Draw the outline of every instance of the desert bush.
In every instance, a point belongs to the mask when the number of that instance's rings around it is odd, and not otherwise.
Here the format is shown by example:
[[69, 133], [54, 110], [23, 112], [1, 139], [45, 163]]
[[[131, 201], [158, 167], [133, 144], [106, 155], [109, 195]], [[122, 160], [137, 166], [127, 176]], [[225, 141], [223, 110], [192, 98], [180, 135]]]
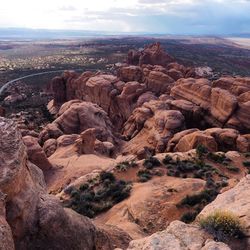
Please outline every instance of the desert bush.
[[184, 199], [182, 199], [179, 205], [183, 205], [194, 206], [201, 203], [205, 203], [206, 204], [214, 200], [218, 194], [218, 192], [214, 189], [206, 189], [204, 190], [198, 194], [192, 195], [191, 196], [187, 195]]
[[242, 228], [238, 217], [232, 213], [231, 212], [223, 211], [217, 211], [205, 217], [200, 219], [199, 223], [201, 227], [207, 231], [209, 233], [213, 235], [216, 240], [221, 241], [229, 240], [232, 238], [241, 238], [244, 236]]
[[189, 223], [193, 222], [196, 218], [196, 216], [199, 214], [195, 211], [193, 212], [188, 212], [184, 213], [180, 219], [182, 222]]
[[244, 161], [243, 164], [245, 167], [250, 167], [250, 161]]
[[144, 170], [140, 170], [137, 172], [137, 176], [138, 176], [140, 182], [146, 182], [152, 178], [152, 175], [150, 171], [146, 169]]
[[211, 153], [208, 153], [207, 157], [209, 158], [207, 159], [214, 161], [214, 162], [222, 164], [224, 161], [224, 164], [230, 161], [230, 159], [229, 159], [223, 154], [218, 154], [210, 152]]
[[153, 169], [151, 168], [157, 167], [161, 165], [160, 161], [155, 157], [152, 156], [146, 159], [145, 160], [143, 164], [144, 167], [148, 169]]
[[196, 154], [199, 159], [202, 159], [208, 152], [208, 150], [204, 145], [200, 144], [196, 147]]
[[174, 162], [171, 156], [170, 155], [166, 155], [162, 162], [164, 163], [162, 164], [165, 164], [174, 163]]
[[226, 167], [226, 169], [232, 172], [239, 172], [240, 170], [240, 169], [234, 166], [229, 165], [229, 166]]
[[131, 161], [124, 161], [117, 164], [116, 167], [117, 170], [123, 172], [127, 171], [129, 168], [133, 168], [137, 166], [137, 163], [133, 160]]
[[130, 183], [122, 180], [116, 180], [115, 176], [111, 173], [103, 171], [100, 174], [99, 182], [94, 185], [85, 184], [81, 185], [79, 189], [73, 188], [71, 189], [70, 198], [70, 202], [66, 205], [77, 212], [86, 216], [92, 218], [98, 214], [110, 208], [117, 203], [125, 199], [130, 195], [131, 187]]

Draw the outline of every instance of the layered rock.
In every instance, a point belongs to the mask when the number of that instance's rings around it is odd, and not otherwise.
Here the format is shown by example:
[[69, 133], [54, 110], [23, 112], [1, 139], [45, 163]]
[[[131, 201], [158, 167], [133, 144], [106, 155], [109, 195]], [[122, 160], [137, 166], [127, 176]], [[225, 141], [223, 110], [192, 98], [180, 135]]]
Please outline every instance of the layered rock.
[[170, 63], [174, 61], [173, 57], [172, 57], [165, 52], [161, 46], [160, 43], [156, 43], [145, 47], [146, 48], [141, 51], [135, 51], [133, 50], [129, 51], [128, 56], [128, 63], [134, 65], [141, 65], [145, 64], [158, 65], [166, 66]]
[[244, 133], [248, 133], [250, 128], [249, 120], [250, 122], [250, 102], [248, 92], [248, 78], [222, 78], [216, 81], [211, 84], [208, 80], [190, 78], [188, 79], [181, 79], [176, 82], [171, 90], [171, 96], [178, 100], [180, 99], [188, 101], [202, 108], [202, 112], [199, 113], [203, 117], [203, 121], [209, 126], [220, 127], [228, 127], [235, 128]]
[[167, 151], [186, 152], [192, 149], [195, 149], [198, 145], [202, 145], [206, 147], [210, 151], [214, 152], [219, 151], [224, 151], [224, 152], [236, 150], [242, 152], [247, 152], [250, 146], [249, 136], [248, 134], [244, 135], [240, 135], [238, 131], [234, 129], [211, 128], [203, 131], [196, 129], [191, 129], [185, 130], [175, 134], [171, 140], [168, 143]]
[[112, 125], [108, 117], [106, 112], [97, 105], [89, 102], [78, 102], [71, 104], [66, 110], [65, 106], [62, 107], [65, 112], [59, 111], [60, 115], [53, 123], [46, 126], [44, 130], [40, 133], [39, 140], [42, 145], [46, 140], [52, 138], [56, 139], [60, 136], [64, 134], [79, 134], [87, 129], [92, 128], [96, 128], [96, 136], [99, 140], [103, 141], [107, 141], [114, 142], [114, 137], [112, 133]]
[[27, 152], [29, 161], [30, 161], [37, 166], [43, 171], [44, 171], [48, 170], [52, 168], [52, 164], [48, 161], [47, 157], [44, 152], [40, 145], [38, 144], [38, 140], [35, 138], [31, 136], [25, 136], [21, 139], [23, 139], [24, 143], [27, 148]]
[[250, 247], [249, 235], [250, 237], [250, 224], [249, 226], [250, 220], [250, 211], [249, 207], [250, 203], [250, 198], [248, 194], [249, 193], [250, 185], [250, 175], [248, 175], [240, 181], [235, 187], [217, 196], [217, 198], [211, 203], [205, 207], [199, 215], [198, 218], [200, 218], [211, 214], [215, 211], [226, 211], [224, 210], [231, 212], [236, 215], [239, 219], [242, 225], [243, 229], [248, 241], [248, 245], [246, 249]]
[[166, 230], [154, 234], [148, 237], [137, 240], [131, 241], [127, 250], [155, 250], [153, 249], [162, 250], [190, 250], [188, 249], [197, 250], [230, 250], [229, 246], [221, 242], [216, 242], [210, 239], [208, 241], [209, 236], [197, 226], [193, 225], [188, 225], [182, 222], [178, 221], [174, 221], [168, 226]]
[[[69, 209], [65, 209], [60, 205], [58, 200], [45, 193], [45, 184], [41, 170], [27, 160], [27, 155], [25, 147], [21, 138], [21, 135], [16, 126], [12, 121], [0, 118], [0, 134], [1, 138], [0, 147], [0, 157], [1, 161], [0, 184], [1, 202], [0, 219], [3, 223], [0, 228], [0, 231], [3, 231], [1, 245], [5, 249], [14, 249], [10, 234], [9, 228], [6, 222], [10, 225], [16, 249], [87, 249], [104, 249], [110, 250], [116, 247], [120, 247], [124, 248], [130, 239], [128, 235], [120, 230], [111, 228], [99, 229], [87, 218], [80, 215]], [[2, 192], [6, 196], [5, 203], [2, 202]], [[6, 205], [6, 216], [4, 211]], [[119, 236], [124, 239], [119, 239]]]
[[167, 104], [163, 101], [151, 101], [144, 104], [142, 107], [135, 109], [131, 116], [125, 124], [124, 127], [123, 135], [130, 140], [125, 147], [124, 152], [130, 151], [138, 154], [143, 148], [148, 147], [152, 148], [158, 152], [164, 152], [168, 142], [175, 133], [181, 130], [184, 126], [184, 118], [181, 112], [174, 110], [170, 110]]

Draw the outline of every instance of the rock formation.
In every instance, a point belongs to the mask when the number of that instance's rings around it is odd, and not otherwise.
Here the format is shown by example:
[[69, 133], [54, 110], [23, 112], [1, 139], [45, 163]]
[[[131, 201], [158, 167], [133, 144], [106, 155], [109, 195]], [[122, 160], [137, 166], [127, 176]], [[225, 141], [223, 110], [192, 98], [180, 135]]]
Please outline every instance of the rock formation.
[[[1, 228], [0, 226], [1, 236], [1, 249], [14, 249], [13, 242], [14, 239], [16, 249], [43, 249], [47, 248], [52, 249], [113, 249], [116, 247], [123, 247], [122, 244], [126, 244], [130, 238], [121, 229], [119, 235], [123, 235], [123, 239], [120, 240], [112, 227], [105, 229], [98, 229], [88, 218], [81, 216], [69, 209], [66, 209], [61, 206], [58, 200], [51, 196], [46, 194], [44, 178], [41, 170], [27, 160], [27, 155], [26, 150], [21, 138], [21, 135], [16, 126], [12, 121], [6, 119], [0, 118], [0, 134], [1, 138], [0, 147], [1, 170], [0, 175], [0, 190], [1, 198], [0, 209]], [[10, 232], [11, 227], [12, 237]]]

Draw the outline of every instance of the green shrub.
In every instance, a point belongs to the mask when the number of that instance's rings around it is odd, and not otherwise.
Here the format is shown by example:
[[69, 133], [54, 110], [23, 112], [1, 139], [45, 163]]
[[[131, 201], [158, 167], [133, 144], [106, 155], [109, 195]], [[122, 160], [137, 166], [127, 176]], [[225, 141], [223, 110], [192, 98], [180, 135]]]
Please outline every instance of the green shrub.
[[240, 170], [240, 169], [234, 166], [228, 165], [230, 166], [225, 167], [228, 168], [226, 169], [232, 172], [239, 172]]
[[202, 156], [205, 156], [208, 152], [208, 150], [204, 145], [200, 144], [196, 147], [196, 151], [197, 157], [200, 159], [204, 157]]
[[162, 162], [165, 164], [174, 163], [174, 162], [171, 156], [167, 155], [166, 155]]
[[209, 153], [208, 153], [207, 157], [209, 158], [207, 159], [214, 161], [214, 162], [222, 164], [224, 161], [228, 161], [230, 159], [226, 158], [227, 157], [223, 154], [216, 154], [211, 152]]
[[244, 161], [243, 164], [245, 167], [250, 167], [250, 161]]
[[100, 173], [99, 183], [94, 181], [88, 183], [95, 182], [95, 185], [84, 184], [80, 186], [79, 190], [75, 188], [71, 188], [70, 193], [70, 202], [66, 205], [77, 212], [91, 218], [104, 211], [110, 208], [117, 203], [125, 199], [130, 195], [131, 187], [130, 183], [122, 180], [116, 180], [115, 176], [111, 173], [104, 171]]
[[214, 200], [218, 194], [219, 193], [215, 190], [211, 189], [208, 189], [204, 190], [198, 194], [193, 195], [191, 196], [187, 195], [180, 203], [180, 205], [183, 205], [194, 206], [203, 202], [206, 203], [208, 203]]
[[139, 181], [142, 182], [146, 182], [152, 178], [152, 175], [150, 171], [146, 169], [144, 170], [139, 170], [137, 173], [138, 178], [139, 176]]
[[144, 167], [148, 169], [152, 169], [152, 168], [160, 166], [161, 165], [160, 161], [155, 157], [151, 156], [145, 160], [143, 164]]
[[116, 167], [117, 170], [123, 172], [127, 171], [129, 168], [133, 168], [137, 166], [137, 163], [133, 160], [131, 161], [124, 161], [117, 164]]
[[240, 224], [239, 218], [232, 213], [224, 211], [217, 211], [204, 218], [200, 219], [199, 223], [201, 224], [199, 225], [209, 233], [213, 235], [216, 240], [221, 241], [229, 240], [232, 238], [241, 238], [244, 236], [242, 228]]
[[194, 212], [188, 212], [184, 213], [180, 219], [182, 221], [186, 223], [189, 223], [193, 222], [198, 214], [196, 211]]

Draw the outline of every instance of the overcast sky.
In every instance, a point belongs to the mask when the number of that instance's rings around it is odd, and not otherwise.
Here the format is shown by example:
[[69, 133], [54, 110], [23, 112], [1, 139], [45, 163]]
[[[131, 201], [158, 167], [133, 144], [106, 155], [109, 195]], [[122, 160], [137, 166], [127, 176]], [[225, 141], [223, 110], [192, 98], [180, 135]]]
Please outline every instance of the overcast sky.
[[121, 32], [142, 32], [157, 33], [180, 34], [214, 34], [245, 33], [250, 32], [250, 0], [39, 0], [1, 0], [0, 5], [0, 27], [15, 27], [38, 28], [87, 30]]

